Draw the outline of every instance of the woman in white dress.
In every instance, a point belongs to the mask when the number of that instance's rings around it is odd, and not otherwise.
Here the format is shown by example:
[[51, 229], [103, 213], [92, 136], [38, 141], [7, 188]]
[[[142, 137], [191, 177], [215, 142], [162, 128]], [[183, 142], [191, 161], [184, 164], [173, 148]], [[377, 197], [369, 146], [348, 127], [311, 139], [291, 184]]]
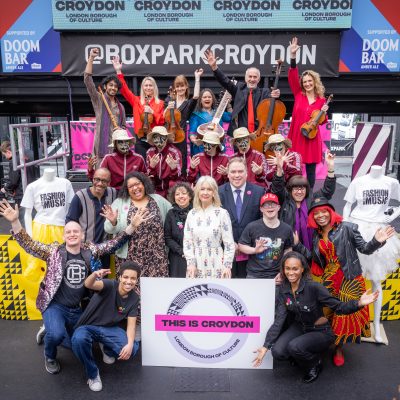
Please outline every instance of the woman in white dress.
[[183, 246], [184, 255], [187, 261], [187, 276], [194, 278], [230, 278], [232, 264], [235, 252], [235, 245], [233, 237], [231, 221], [228, 212], [222, 208], [218, 192], [218, 187], [216, 182], [211, 176], [202, 176], [198, 181], [195, 187], [194, 192], [193, 208], [189, 213], [185, 224]]

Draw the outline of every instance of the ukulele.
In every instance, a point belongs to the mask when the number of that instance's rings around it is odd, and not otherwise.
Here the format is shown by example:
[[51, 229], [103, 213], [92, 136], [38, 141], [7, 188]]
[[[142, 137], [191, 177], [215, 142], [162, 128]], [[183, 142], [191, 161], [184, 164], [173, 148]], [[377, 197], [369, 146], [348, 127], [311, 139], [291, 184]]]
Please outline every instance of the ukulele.
[[[314, 110], [311, 115], [311, 117], [309, 121], [301, 125], [301, 131], [302, 135], [309, 139], [314, 139], [316, 136], [318, 132], [318, 126], [324, 122], [325, 120], [326, 112], [325, 112], [321, 110]], [[325, 103], [327, 106], [331, 102], [333, 98], [333, 94], [331, 94], [328, 98]]]

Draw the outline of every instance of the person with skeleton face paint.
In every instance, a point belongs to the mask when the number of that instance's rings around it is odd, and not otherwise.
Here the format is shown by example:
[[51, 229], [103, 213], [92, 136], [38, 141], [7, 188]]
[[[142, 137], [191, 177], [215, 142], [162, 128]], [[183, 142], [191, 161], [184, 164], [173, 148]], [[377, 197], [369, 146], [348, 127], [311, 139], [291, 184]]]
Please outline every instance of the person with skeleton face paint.
[[243, 127], [234, 130], [233, 135], [233, 143], [238, 151], [231, 157], [242, 157], [246, 162], [248, 175], [247, 180], [248, 182], [256, 184], [260, 186], [265, 187], [266, 183], [266, 177], [267, 163], [264, 155], [258, 151], [251, 148], [250, 145], [250, 141], [253, 139], [253, 135], [250, 134], [247, 128]]
[[221, 185], [227, 181], [227, 165], [230, 158], [225, 154], [220, 153], [222, 147], [218, 133], [211, 131], [207, 131], [204, 135], [202, 140], [204, 148], [204, 152], [196, 155], [190, 159], [190, 167], [188, 173], [188, 182], [195, 182], [199, 176], [205, 176], [207, 175], [213, 177], [216, 181], [218, 185]]
[[[125, 177], [129, 172], [136, 171], [145, 173], [147, 172], [145, 162], [142, 156], [131, 149], [136, 140], [128, 134], [126, 130], [118, 129], [113, 132], [112, 139], [112, 143], [108, 146], [113, 149], [113, 153], [106, 155], [99, 166], [102, 168], [107, 168], [111, 173], [110, 187], [113, 187], [118, 190], [122, 187]], [[93, 178], [94, 171], [92, 170], [88, 171], [89, 178]]]
[[289, 150], [292, 146], [291, 140], [286, 138], [280, 134], [274, 134], [269, 137], [268, 142], [266, 146], [266, 150], [271, 150], [275, 155], [268, 157], [267, 162], [266, 178], [268, 182], [271, 182], [277, 170], [277, 155], [282, 156], [283, 160], [283, 166], [284, 178], [286, 182], [293, 176], [298, 175], [302, 175], [302, 159], [300, 154]]
[[147, 136], [148, 143], [152, 146], [148, 149], [146, 154], [147, 170], [147, 175], [151, 178], [155, 188], [156, 193], [164, 197], [166, 197], [168, 190], [178, 179], [181, 175], [182, 165], [182, 156], [180, 151], [175, 146], [171, 144], [173, 137], [163, 126], [155, 126]]

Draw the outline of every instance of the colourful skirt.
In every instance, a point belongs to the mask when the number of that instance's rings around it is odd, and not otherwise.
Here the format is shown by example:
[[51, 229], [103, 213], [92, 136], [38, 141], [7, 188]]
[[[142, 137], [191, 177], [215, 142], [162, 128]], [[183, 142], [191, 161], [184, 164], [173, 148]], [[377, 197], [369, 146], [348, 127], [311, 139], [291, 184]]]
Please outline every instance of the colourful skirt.
[[[337, 315], [335, 312], [327, 313], [327, 317], [330, 318], [333, 331], [336, 337], [335, 341], [335, 345], [339, 345], [350, 342], [360, 343], [361, 336], [370, 337], [371, 335], [369, 323], [369, 311], [368, 307], [364, 307], [353, 314], [345, 315]], [[322, 278], [323, 284], [329, 291], [331, 295], [343, 302], [354, 300], [359, 300], [361, 296], [366, 290], [365, 282], [364, 278], [360, 275], [351, 280], [346, 279], [338, 263], [330, 263], [326, 265]]]

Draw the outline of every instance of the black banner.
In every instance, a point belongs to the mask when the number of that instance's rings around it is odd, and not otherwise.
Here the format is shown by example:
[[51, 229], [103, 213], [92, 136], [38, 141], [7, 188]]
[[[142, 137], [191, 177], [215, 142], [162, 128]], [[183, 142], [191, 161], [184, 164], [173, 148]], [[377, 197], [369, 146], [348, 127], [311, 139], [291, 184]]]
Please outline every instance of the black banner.
[[[79, 35], [66, 33], [61, 35], [62, 63], [63, 75], [78, 76], [83, 74], [89, 53], [91, 48], [96, 47], [100, 48], [100, 58], [95, 60], [93, 70], [96, 75], [108, 75], [114, 71], [110, 60], [115, 56], [119, 56], [123, 64], [123, 71], [125, 75], [140, 76], [152, 75], [157, 76], [175, 76], [179, 74], [191, 75], [196, 68], [204, 67], [206, 76], [212, 76], [211, 70], [203, 58], [204, 51], [210, 47], [219, 58], [219, 65], [224, 72], [229, 75], [243, 75], [245, 70], [251, 66], [259, 68], [263, 76], [272, 76], [272, 67], [276, 60], [283, 59], [286, 63], [290, 63], [289, 41], [293, 35], [280, 33], [266, 34], [236, 34], [232, 33], [216, 34], [142, 34], [119, 34]], [[339, 31], [327, 33], [317, 33], [297, 34], [301, 47], [298, 53], [298, 63], [300, 70], [311, 69], [318, 71], [321, 76], [337, 76], [338, 72], [340, 37]]]
[[330, 147], [330, 151], [334, 154], [339, 157], [352, 157], [354, 148], [355, 139], [345, 139], [339, 140], [331, 139]]

